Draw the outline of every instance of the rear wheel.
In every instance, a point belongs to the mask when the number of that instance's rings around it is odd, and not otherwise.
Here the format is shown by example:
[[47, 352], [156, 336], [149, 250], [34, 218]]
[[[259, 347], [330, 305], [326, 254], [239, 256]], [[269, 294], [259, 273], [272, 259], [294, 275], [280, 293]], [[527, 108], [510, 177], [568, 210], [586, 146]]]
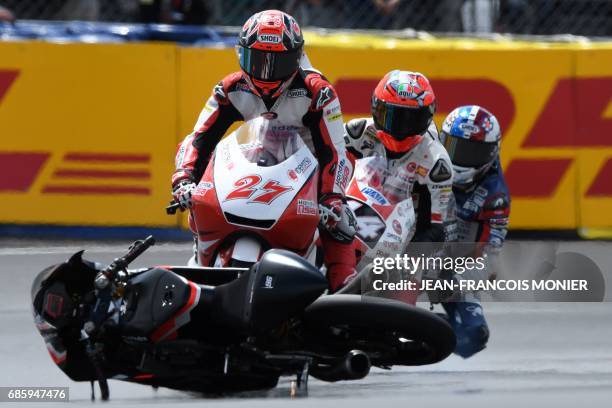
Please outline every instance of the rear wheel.
[[319, 298], [306, 309], [304, 319], [307, 326], [316, 331], [318, 341], [325, 343], [324, 346], [342, 352], [358, 349], [368, 353], [373, 365], [385, 366], [398, 365], [422, 365], [435, 363], [444, 359], [454, 351], [456, 339], [453, 330], [446, 320], [424, 309], [393, 300], [382, 298], [354, 295], [331, 295]]

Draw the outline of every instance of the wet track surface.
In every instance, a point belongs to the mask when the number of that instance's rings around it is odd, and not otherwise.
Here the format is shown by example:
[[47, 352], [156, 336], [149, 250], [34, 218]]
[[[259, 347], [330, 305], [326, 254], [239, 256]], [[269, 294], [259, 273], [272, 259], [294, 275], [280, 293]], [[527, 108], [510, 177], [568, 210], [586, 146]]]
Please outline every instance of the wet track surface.
[[[507, 406], [543, 404], [574, 407], [579, 404], [608, 405], [612, 397], [612, 303], [491, 303], [484, 306], [492, 333], [488, 348], [473, 358], [466, 360], [453, 356], [436, 365], [385, 371], [375, 369], [365, 380], [330, 384], [311, 379], [309, 397], [289, 402], [296, 405], [315, 406], [364, 406], [384, 403], [392, 406], [426, 404], [461, 406]], [[128, 243], [95, 243], [12, 241], [0, 240], [0, 386], [69, 386], [71, 401], [89, 404], [90, 391], [89, 383], [73, 383], [54, 366], [32, 321], [29, 303], [31, 282], [36, 274], [46, 266], [63, 261], [79, 248], [88, 248], [85, 258], [107, 263], [124, 251]], [[147, 387], [111, 381], [111, 404], [142, 406], [154, 404], [196, 404], [257, 407], [284, 406], [288, 404], [289, 380], [284, 378], [277, 389], [265, 392], [208, 398], [204, 403], [201, 396], [162, 389], [155, 391]], [[158, 244], [140, 258], [133, 266], [159, 264], [183, 264], [190, 254], [190, 244]], [[612, 243], [561, 243], [563, 247], [589, 255], [601, 268], [608, 283], [612, 285]]]

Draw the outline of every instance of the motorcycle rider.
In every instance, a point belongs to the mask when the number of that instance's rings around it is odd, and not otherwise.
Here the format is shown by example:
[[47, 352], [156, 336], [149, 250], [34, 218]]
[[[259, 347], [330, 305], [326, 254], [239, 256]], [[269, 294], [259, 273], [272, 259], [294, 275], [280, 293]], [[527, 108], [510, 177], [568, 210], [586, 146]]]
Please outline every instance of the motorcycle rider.
[[319, 211], [321, 218], [321, 237], [331, 290], [336, 290], [354, 274], [354, 253], [351, 246], [353, 231], [347, 220], [344, 189], [352, 174], [352, 163], [348, 160], [342, 139], [343, 135], [341, 107], [334, 88], [320, 72], [300, 62], [307, 59], [303, 53], [304, 40], [299, 26], [292, 16], [277, 10], [267, 10], [255, 14], [246, 21], [239, 35], [237, 50], [241, 70], [230, 74], [221, 80], [214, 88], [198, 119], [193, 132], [186, 137], [179, 147], [176, 157], [176, 169], [172, 177], [173, 196], [183, 209], [190, 208], [192, 194], [204, 171], [215, 147], [232, 123], [242, 120], [246, 121], [263, 115], [270, 118], [279, 118], [284, 124], [305, 127], [310, 131], [304, 141], [318, 159], [319, 167]]
[[[504, 179], [499, 157], [501, 134], [500, 126], [495, 116], [483, 107], [472, 105], [458, 107], [449, 114], [443, 123], [439, 139], [448, 152], [454, 168], [453, 185], [456, 233], [457, 242], [475, 242], [478, 255], [484, 255], [487, 260], [487, 276], [480, 277], [486, 279], [495, 276], [499, 256], [507, 231], [510, 208], [510, 194]], [[485, 348], [490, 333], [477, 294], [465, 293], [458, 302], [442, 302], [457, 336], [457, 346], [455, 352], [465, 358], [469, 357]]]
[[417, 213], [417, 225], [413, 242], [444, 242], [447, 234], [448, 203], [451, 198], [452, 165], [449, 156], [438, 140], [438, 133], [433, 119], [436, 101], [434, 92], [428, 80], [422, 73], [394, 70], [385, 75], [380, 81], [373, 92], [371, 105], [372, 117], [353, 119], [345, 124], [345, 142], [349, 153], [356, 159], [375, 155], [387, 158], [389, 175], [383, 183], [386, 196], [398, 201], [411, 194], [415, 200], [415, 209]]

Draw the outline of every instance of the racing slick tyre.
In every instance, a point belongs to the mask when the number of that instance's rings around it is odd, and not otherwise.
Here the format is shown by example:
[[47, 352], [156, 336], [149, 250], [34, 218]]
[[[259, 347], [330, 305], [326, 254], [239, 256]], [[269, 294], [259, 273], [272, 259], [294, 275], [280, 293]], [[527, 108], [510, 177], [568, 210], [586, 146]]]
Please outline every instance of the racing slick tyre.
[[336, 294], [320, 297], [305, 310], [304, 321], [309, 327], [318, 329], [321, 341], [341, 352], [356, 349], [361, 350], [369, 354], [373, 365], [383, 366], [400, 365], [410, 366], [431, 364], [441, 361], [453, 352], [456, 342], [455, 334], [446, 320], [427, 310], [394, 300], [383, 298], [355, 295]]

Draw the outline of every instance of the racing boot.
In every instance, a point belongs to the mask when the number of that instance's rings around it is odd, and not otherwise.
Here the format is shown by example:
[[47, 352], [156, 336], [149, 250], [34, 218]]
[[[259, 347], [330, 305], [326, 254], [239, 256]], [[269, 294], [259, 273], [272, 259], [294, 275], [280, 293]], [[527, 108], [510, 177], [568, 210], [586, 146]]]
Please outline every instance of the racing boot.
[[456, 347], [454, 352], [464, 358], [468, 358], [472, 356], [485, 348], [489, 337], [489, 330], [479, 301], [474, 298], [469, 301], [451, 302], [446, 302], [442, 304], [448, 316], [449, 322], [453, 328], [457, 340]]

